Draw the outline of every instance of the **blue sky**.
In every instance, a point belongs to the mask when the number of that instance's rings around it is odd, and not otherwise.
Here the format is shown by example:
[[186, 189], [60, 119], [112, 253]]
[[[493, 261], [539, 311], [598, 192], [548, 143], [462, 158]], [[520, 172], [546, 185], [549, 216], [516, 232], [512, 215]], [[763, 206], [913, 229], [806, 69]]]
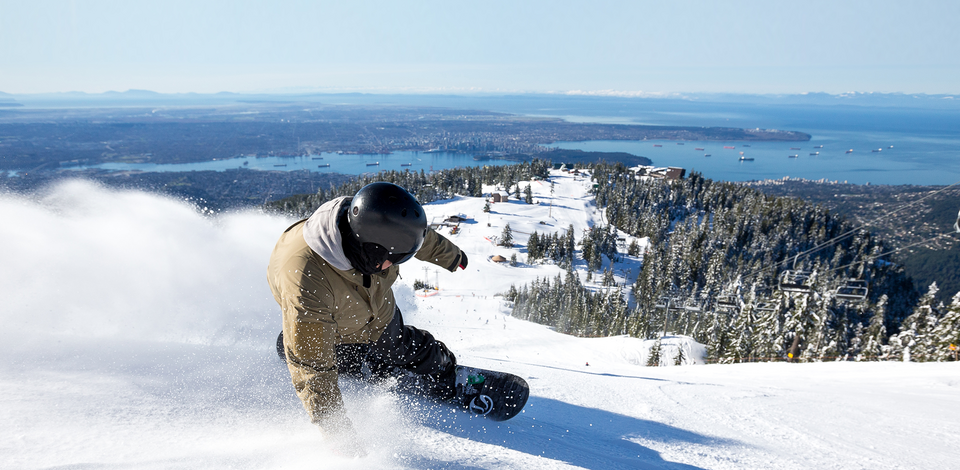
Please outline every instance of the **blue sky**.
[[583, 1], [435, 1], [401, 2], [361, 0], [342, 1], [164, 1], [0, 0], [0, 91], [11, 93], [145, 89], [161, 92], [220, 92], [351, 91], [382, 92], [571, 92], [633, 94], [683, 92], [790, 93], [815, 92], [849, 92], [960, 93], [960, 1]]

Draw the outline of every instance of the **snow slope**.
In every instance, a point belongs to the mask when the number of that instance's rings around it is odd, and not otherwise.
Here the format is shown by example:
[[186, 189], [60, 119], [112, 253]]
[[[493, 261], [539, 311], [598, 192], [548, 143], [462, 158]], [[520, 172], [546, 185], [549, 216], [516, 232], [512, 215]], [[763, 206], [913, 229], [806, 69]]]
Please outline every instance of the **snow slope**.
[[[563, 231], [571, 224], [578, 233], [601, 218], [587, 195], [588, 181], [557, 173], [553, 198], [548, 183], [532, 182], [536, 205], [514, 201], [492, 205], [492, 213], [482, 214], [483, 200], [463, 197], [426, 206], [435, 221], [460, 212], [474, 219], [450, 238], [470, 255], [468, 270], [450, 274], [413, 260], [403, 267], [396, 290], [406, 321], [432, 331], [455, 351], [462, 363], [514, 372], [528, 379], [533, 393], [524, 414], [500, 424], [356, 382], [341, 381], [350, 414], [371, 455], [363, 459], [344, 459], [331, 453], [303, 410], [273, 349], [280, 317], [265, 282], [265, 263], [279, 233], [293, 221], [249, 211], [206, 218], [182, 202], [145, 193], [108, 191], [82, 182], [70, 182], [31, 197], [0, 195], [0, 423], [0, 469], [187, 468], [698, 468], [721, 469], [760, 468], [944, 468], [955, 462], [960, 434], [960, 364], [860, 363], [699, 365], [643, 368], [647, 347], [635, 338], [572, 338], [509, 316], [509, 308], [496, 294], [534, 279], [562, 272], [555, 265], [524, 265], [527, 232]], [[486, 239], [500, 235], [506, 222], [514, 229], [516, 248], [498, 247]], [[418, 298], [410, 287], [417, 278], [440, 286], [438, 295]], [[490, 256], [518, 254], [517, 267], [490, 262]], [[636, 276], [638, 261], [629, 259], [617, 274]]]

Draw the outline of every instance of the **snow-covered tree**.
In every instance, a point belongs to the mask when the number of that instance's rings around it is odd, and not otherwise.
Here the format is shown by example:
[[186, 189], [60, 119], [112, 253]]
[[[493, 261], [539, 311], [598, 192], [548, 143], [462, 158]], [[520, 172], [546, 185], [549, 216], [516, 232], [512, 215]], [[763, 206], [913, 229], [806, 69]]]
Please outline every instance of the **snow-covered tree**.
[[960, 348], [960, 291], [953, 298], [943, 317], [940, 320], [932, 332], [932, 336], [934, 348], [934, 352], [932, 360], [941, 361], [951, 361], [956, 360], [957, 356], [956, 351], [950, 349], [952, 344], [955, 348]]
[[506, 223], [502, 231], [499, 242], [499, 246], [509, 247], [513, 247], [513, 239], [512, 230], [509, 223]]
[[677, 353], [674, 358], [674, 366], [683, 366], [686, 362], [686, 355], [683, 346], [683, 342], [680, 342], [677, 347]]
[[933, 360], [935, 353], [935, 341], [932, 333], [936, 327], [939, 320], [939, 314], [936, 304], [936, 296], [939, 290], [935, 281], [929, 287], [927, 292], [922, 298], [912, 314], [903, 320], [901, 327], [901, 332], [896, 336], [902, 349], [902, 355], [904, 362], [922, 362]]
[[647, 366], [652, 367], [660, 366], [662, 354], [662, 350], [661, 343], [660, 339], [656, 339], [649, 352], [648, 357], [646, 364]]
[[884, 295], [878, 300], [876, 309], [870, 319], [869, 325], [865, 329], [861, 338], [862, 342], [857, 360], [873, 361], [882, 359], [886, 357], [886, 353], [884, 349], [885, 343], [887, 336], [885, 324], [885, 310], [888, 296]]

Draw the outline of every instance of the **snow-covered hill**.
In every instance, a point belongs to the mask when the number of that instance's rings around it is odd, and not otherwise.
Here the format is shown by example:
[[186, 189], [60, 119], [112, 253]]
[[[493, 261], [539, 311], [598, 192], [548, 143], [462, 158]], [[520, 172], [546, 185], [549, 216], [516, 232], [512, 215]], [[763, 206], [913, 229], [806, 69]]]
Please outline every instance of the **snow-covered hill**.
[[[501, 424], [345, 380], [347, 407], [371, 455], [359, 460], [341, 459], [328, 450], [294, 394], [286, 370], [273, 351], [281, 319], [264, 280], [266, 262], [277, 236], [292, 220], [251, 212], [206, 217], [182, 202], [144, 193], [107, 191], [83, 182], [66, 183], [34, 197], [0, 196], [0, 418], [0, 469], [170, 468], [778, 468], [946, 468], [955, 462], [960, 416], [960, 363], [858, 363], [691, 365], [679, 367], [644, 367], [648, 345], [636, 338], [574, 338], [510, 317], [509, 307], [497, 294], [537, 278], [562, 273], [554, 265], [527, 265], [521, 248], [530, 232], [565, 231], [571, 224], [578, 233], [602, 217], [586, 194], [590, 181], [556, 172], [553, 196], [548, 182], [531, 182], [536, 205], [516, 201], [494, 204], [487, 215], [482, 199], [462, 198], [427, 205], [429, 217], [438, 222], [455, 213], [471, 217], [451, 239], [470, 255], [468, 270], [452, 274], [414, 260], [403, 267], [396, 291], [407, 321], [432, 331], [457, 353], [461, 363], [511, 371], [528, 379], [533, 393], [524, 414]], [[517, 245], [509, 249], [490, 243], [509, 222]], [[438, 294], [421, 298], [412, 289], [415, 279], [440, 286]], [[637, 261], [627, 258], [617, 275], [636, 275]], [[517, 254], [518, 266], [489, 260]]]

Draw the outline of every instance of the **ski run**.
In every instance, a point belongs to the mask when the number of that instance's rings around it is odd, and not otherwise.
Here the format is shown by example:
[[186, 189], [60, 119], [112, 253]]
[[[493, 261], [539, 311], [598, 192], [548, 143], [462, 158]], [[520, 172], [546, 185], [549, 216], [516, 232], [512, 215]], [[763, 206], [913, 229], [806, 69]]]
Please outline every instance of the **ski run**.
[[[960, 439], [960, 363], [847, 362], [704, 365], [704, 348], [688, 338], [669, 336], [662, 341], [666, 357], [683, 347], [690, 365], [645, 367], [651, 342], [629, 337], [575, 338], [511, 317], [510, 307], [499, 294], [542, 277], [554, 278], [564, 270], [552, 264], [526, 265], [525, 244], [530, 233], [577, 232], [604, 221], [589, 195], [590, 179], [554, 170], [550, 182], [531, 181], [534, 205], [512, 198], [483, 213], [484, 199], [461, 197], [427, 205], [428, 219], [438, 223], [455, 214], [468, 217], [456, 234], [440, 229], [470, 256], [468, 270], [449, 273], [415, 260], [404, 265], [395, 291], [406, 321], [432, 332], [456, 353], [461, 364], [512, 372], [528, 380], [532, 395], [522, 415], [497, 423], [377, 387], [341, 380], [349, 413], [370, 455], [350, 460], [333, 454], [307, 417], [273, 348], [281, 317], [264, 279], [267, 259], [277, 237], [294, 220], [253, 211], [208, 215], [181, 201], [138, 191], [110, 191], [82, 181], [65, 182], [32, 196], [0, 194], [0, 313], [3, 324], [0, 340], [0, 469], [332, 468], [489, 469], [589, 468], [674, 469], [860, 469], [947, 468], [956, 463]], [[627, 257], [615, 274], [636, 276], [640, 260]], [[513, 229], [513, 248], [495, 245], [507, 223]], [[416, 280], [440, 288], [426, 293], [412, 289]]]

